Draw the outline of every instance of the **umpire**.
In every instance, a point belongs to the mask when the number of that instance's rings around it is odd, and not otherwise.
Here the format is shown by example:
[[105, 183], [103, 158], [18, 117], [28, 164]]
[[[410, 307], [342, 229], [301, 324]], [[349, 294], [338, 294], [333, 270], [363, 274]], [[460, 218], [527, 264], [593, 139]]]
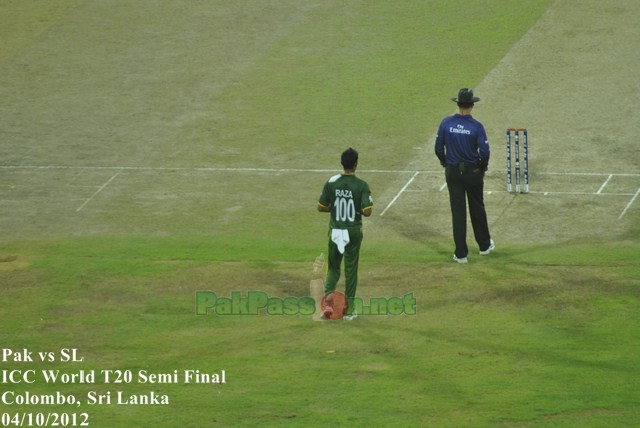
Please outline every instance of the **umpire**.
[[487, 255], [496, 247], [490, 236], [483, 197], [484, 175], [488, 168], [490, 149], [484, 126], [471, 115], [474, 104], [481, 100], [473, 95], [473, 89], [461, 88], [457, 98], [451, 98], [457, 104], [459, 112], [443, 119], [439, 126], [435, 143], [435, 152], [445, 170], [446, 181], [449, 193], [455, 249], [453, 260], [459, 263], [467, 263], [468, 249], [466, 242], [467, 221], [466, 216], [466, 198], [468, 201], [469, 211], [475, 239], [480, 249], [479, 255]]

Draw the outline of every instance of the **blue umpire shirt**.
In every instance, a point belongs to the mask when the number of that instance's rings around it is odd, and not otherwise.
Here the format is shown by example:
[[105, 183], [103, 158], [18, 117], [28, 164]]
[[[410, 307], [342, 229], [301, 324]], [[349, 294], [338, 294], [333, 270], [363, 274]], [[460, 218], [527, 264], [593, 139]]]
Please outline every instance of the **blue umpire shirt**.
[[482, 165], [483, 170], [487, 170], [490, 153], [488, 140], [484, 126], [470, 115], [465, 115], [455, 114], [442, 120], [437, 133], [435, 145], [435, 152], [442, 165], [456, 165], [462, 162]]

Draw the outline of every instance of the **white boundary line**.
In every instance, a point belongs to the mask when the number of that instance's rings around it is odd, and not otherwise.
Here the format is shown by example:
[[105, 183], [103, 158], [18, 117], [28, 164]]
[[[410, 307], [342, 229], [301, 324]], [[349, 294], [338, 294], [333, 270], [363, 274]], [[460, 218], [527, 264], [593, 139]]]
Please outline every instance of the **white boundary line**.
[[639, 196], [640, 192], [640, 188], [638, 188], [636, 192], [624, 209], [618, 218], [618, 220], [622, 219], [622, 218], [638, 196]]
[[96, 196], [114, 180], [121, 172], [122, 171], [118, 171], [99, 188], [96, 192], [83, 203], [80, 207], [76, 209], [76, 213], [80, 211]]
[[420, 173], [420, 171], [416, 171], [414, 174], [402, 188], [380, 214], [380, 217], [384, 216], [384, 215], [387, 211], [395, 202], [399, 197], [407, 188]]

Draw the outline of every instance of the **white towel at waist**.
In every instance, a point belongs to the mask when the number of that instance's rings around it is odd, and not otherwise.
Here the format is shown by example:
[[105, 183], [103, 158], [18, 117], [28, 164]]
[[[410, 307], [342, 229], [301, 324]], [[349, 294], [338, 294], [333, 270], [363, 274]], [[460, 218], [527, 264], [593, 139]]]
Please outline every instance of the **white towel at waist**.
[[347, 229], [332, 229], [331, 234], [331, 239], [337, 246], [340, 253], [344, 254], [345, 246], [350, 242], [349, 233]]

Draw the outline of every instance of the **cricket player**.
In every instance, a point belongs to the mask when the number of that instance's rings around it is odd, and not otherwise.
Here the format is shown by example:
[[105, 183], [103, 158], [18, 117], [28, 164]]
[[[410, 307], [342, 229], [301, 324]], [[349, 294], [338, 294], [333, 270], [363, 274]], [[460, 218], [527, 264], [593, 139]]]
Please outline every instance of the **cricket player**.
[[325, 184], [317, 205], [317, 211], [330, 213], [327, 274], [325, 281], [325, 293], [335, 290], [340, 276], [341, 263], [344, 257], [345, 285], [345, 293], [348, 303], [348, 311], [343, 319], [350, 320], [356, 319], [354, 304], [358, 278], [359, 253], [363, 237], [362, 230], [362, 216], [368, 217], [372, 214], [373, 202], [369, 185], [363, 180], [355, 176], [355, 172], [358, 164], [358, 152], [351, 147], [341, 154], [341, 163], [344, 169], [343, 173], [330, 178]]

